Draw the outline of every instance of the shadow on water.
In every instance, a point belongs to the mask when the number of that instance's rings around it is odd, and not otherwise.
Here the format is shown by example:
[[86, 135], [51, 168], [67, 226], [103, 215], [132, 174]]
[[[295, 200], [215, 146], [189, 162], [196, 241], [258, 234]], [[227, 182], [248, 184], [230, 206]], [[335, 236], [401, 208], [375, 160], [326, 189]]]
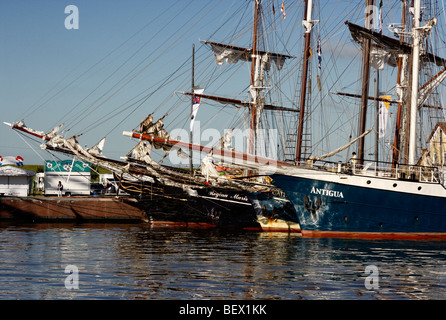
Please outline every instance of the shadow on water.
[[[413, 241], [304, 238], [289, 233], [267, 233], [214, 229], [155, 228], [145, 224], [73, 224], [69, 223], [61, 224], [42, 223], [38, 224], [22, 224], [0, 223], [0, 299], [356, 299], [446, 299], [446, 241]], [[77, 266], [78, 272], [78, 289], [67, 289], [64, 282], [71, 273], [65, 273], [66, 266]]]

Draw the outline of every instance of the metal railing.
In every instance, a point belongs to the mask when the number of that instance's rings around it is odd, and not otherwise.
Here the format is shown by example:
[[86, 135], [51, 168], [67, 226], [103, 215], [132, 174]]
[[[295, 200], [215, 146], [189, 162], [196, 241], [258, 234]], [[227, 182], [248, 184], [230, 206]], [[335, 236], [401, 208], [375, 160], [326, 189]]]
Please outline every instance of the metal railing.
[[356, 160], [354, 163], [350, 162], [348, 163], [319, 160], [314, 162], [306, 161], [307, 162], [302, 162], [298, 165], [320, 170], [324, 170], [341, 174], [346, 174], [372, 176], [390, 178], [401, 180], [417, 181], [424, 182], [439, 183], [444, 184], [444, 175], [440, 167], [415, 165], [399, 164], [395, 165], [389, 162], [378, 161], [380, 162], [366, 160], [360, 161]]

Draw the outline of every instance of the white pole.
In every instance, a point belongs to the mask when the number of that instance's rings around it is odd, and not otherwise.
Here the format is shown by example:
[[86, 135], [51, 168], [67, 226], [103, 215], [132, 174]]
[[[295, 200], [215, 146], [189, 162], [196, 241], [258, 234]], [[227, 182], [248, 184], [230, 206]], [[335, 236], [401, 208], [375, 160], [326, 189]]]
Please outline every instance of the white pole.
[[73, 160], [71, 165], [70, 170], [67, 177], [66, 181], [67, 185], [68, 185], [68, 184], [70, 177], [71, 174], [74, 166], [75, 160], [75, 156], [73, 156]]
[[306, 21], [304, 22], [303, 23], [306, 29], [306, 33], [310, 33], [312, 29], [313, 25], [312, 16], [312, 0], [308, 0], [307, 12], [306, 17]]
[[413, 48], [412, 53], [413, 57], [412, 76], [411, 100], [410, 119], [409, 151], [409, 165], [415, 165], [416, 163], [415, 159], [416, 151], [416, 132], [417, 120], [418, 98], [419, 59], [420, 49], [420, 0], [414, 0], [414, 5], [415, 11], [414, 11], [413, 38]]

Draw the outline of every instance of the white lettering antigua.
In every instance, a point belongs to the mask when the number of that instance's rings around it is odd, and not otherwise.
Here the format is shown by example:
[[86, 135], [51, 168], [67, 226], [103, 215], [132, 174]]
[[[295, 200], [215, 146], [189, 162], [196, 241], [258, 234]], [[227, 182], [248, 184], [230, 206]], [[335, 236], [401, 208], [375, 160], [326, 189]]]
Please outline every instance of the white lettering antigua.
[[344, 198], [343, 193], [339, 191], [324, 189], [315, 188], [314, 185], [311, 189], [310, 193], [318, 195], [323, 195], [331, 197], [342, 198]]

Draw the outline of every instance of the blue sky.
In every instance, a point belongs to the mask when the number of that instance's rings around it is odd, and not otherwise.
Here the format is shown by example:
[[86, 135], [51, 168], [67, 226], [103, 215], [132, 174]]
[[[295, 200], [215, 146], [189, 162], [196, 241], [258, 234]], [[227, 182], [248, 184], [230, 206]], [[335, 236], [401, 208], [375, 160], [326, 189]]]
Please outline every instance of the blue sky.
[[[191, 24], [200, 8], [213, 9], [208, 1], [144, 1], [140, 0], [124, 1], [90, 1], [40, 1], [1, 1], [0, 6], [0, 88], [2, 121], [15, 122], [24, 119], [27, 126], [40, 130], [47, 131], [53, 127], [85, 97], [105, 81], [99, 89], [85, 101], [85, 105], [96, 106], [102, 101], [93, 99], [110, 90], [117, 90], [133, 76], [126, 77], [123, 83], [116, 86], [117, 81], [139, 65], [141, 69], [150, 64], [103, 106], [102, 111], [104, 115], [132, 97], [136, 96], [168, 74], [185, 59], [190, 59], [192, 42], [198, 43], [199, 32], [190, 32], [183, 38], [175, 31], [183, 25]], [[42, 161], [10, 128], [2, 125], [0, 129], [0, 154], [7, 155], [21, 154], [29, 164]], [[64, 13], [66, 5], [76, 5], [79, 10], [79, 30], [68, 30], [64, 27], [68, 14]], [[121, 137], [122, 130], [131, 130], [148, 112], [141, 109], [130, 122], [120, 129], [114, 137], [122, 143], [126, 138]], [[112, 156], [124, 155], [132, 144], [123, 147], [128, 149], [113, 148], [116, 142], [106, 147]], [[97, 138], [111, 127], [101, 127], [102, 132], [97, 132]], [[167, 49], [174, 40], [175, 46]]]
[[[90, 146], [107, 134], [104, 155], [115, 158], [125, 155], [135, 143], [122, 136], [122, 131], [130, 131], [150, 112], [154, 111], [155, 119], [169, 112], [169, 127], [188, 127], [187, 117], [180, 117], [182, 104], [185, 113], [189, 112], [189, 101], [173, 92], [190, 89], [190, 57], [192, 44], [196, 44], [196, 60], [205, 61], [204, 56], [212, 56], [210, 50], [204, 51], [198, 39], [225, 41], [231, 34], [231, 30], [241, 31], [252, 20], [252, 8], [240, 0], [168, 0], [162, 1], [124, 0], [54, 0], [22, 1], [2, 0], [0, 4], [0, 121], [15, 122], [24, 119], [26, 125], [37, 130], [48, 131], [63, 121], [70, 130], [66, 136], [86, 131], [79, 141]], [[340, 73], [359, 52], [349, 37], [343, 22], [348, 19], [359, 24], [363, 24], [363, 0], [349, 1], [322, 1], [321, 6], [315, 7], [315, 15], [319, 9], [326, 15], [320, 27], [323, 44], [324, 63], [328, 63], [330, 55], [341, 54], [344, 60], [339, 62], [333, 79], [322, 73], [327, 86], [324, 90], [336, 90], [327, 81], [338, 81], [337, 87], [343, 87], [342, 83], [355, 84], [356, 69]], [[32, 149], [13, 130], [0, 123], [0, 156], [22, 155], [26, 164], [39, 164], [49, 156], [38, 149], [39, 143], [31, 142]], [[280, 20], [280, 1], [274, 0], [278, 28], [293, 27], [296, 38], [302, 36], [304, 28], [296, 17], [302, 13], [289, 1], [285, 1], [288, 19]], [[200, 109], [199, 119], [210, 126], [227, 125], [222, 119], [235, 117], [230, 108], [218, 109], [216, 105]], [[68, 15], [64, 11], [69, 4], [79, 8], [79, 30], [67, 30], [64, 23]], [[332, 100], [334, 117], [346, 114], [345, 109], [338, 109], [340, 100]], [[296, 40], [290, 55], [301, 55], [300, 40]], [[187, 66], [186, 71], [176, 73], [175, 78], [167, 77], [182, 66]], [[207, 73], [204, 69], [197, 69], [198, 78]], [[223, 117], [215, 124], [216, 111]], [[240, 82], [249, 85], [249, 81], [241, 76]], [[333, 32], [336, 36], [329, 38], [324, 35]], [[235, 82], [223, 94], [228, 95]], [[148, 98], [142, 104], [137, 101], [144, 97]], [[399, 17], [395, 9], [392, 17]], [[337, 140], [333, 148], [340, 146]], [[215, 84], [214, 91], [221, 88]], [[335, 78], [342, 76], [342, 82]]]

